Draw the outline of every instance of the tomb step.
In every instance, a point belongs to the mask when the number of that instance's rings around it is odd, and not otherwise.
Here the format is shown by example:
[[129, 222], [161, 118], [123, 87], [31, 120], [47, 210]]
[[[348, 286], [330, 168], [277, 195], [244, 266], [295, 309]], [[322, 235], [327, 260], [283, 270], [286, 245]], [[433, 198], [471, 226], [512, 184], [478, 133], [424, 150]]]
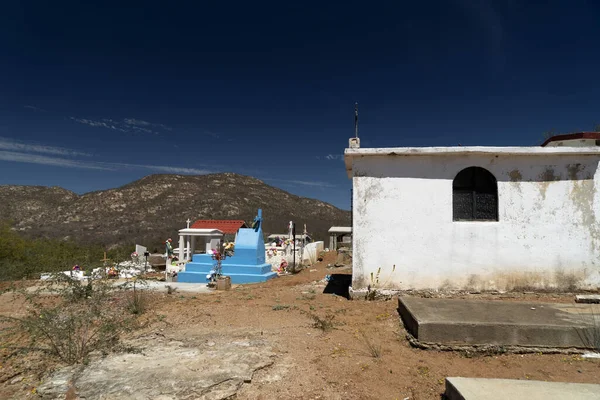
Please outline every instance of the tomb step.
[[[271, 272], [264, 274], [224, 274], [230, 277], [233, 284], [237, 284], [256, 283], [264, 282], [277, 276], [276, 272]], [[178, 273], [178, 282], [193, 283], [206, 283], [207, 281], [206, 277], [207, 273], [183, 272]]]
[[[266, 263], [261, 265], [255, 265], [251, 266], [247, 265], [232, 264], [222, 265], [222, 273], [226, 275], [231, 274], [263, 274], [271, 272], [272, 268], [271, 264]], [[185, 272], [191, 272], [208, 274], [214, 268], [214, 264], [194, 263], [193, 262], [187, 264], [185, 268]]]

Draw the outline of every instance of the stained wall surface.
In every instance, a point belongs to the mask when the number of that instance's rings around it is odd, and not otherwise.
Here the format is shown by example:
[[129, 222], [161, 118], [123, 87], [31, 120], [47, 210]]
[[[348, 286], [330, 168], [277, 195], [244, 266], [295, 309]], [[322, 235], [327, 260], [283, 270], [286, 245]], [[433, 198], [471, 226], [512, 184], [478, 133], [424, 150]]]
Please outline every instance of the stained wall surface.
[[[600, 155], [543, 154], [529, 155], [520, 154], [422, 155], [414, 156], [393, 154], [351, 158], [353, 188], [353, 290], [371, 287], [398, 289], [434, 289], [509, 290], [517, 288], [587, 288], [600, 286]], [[460, 170], [472, 166], [484, 167], [496, 177], [498, 188], [498, 221], [453, 221], [453, 179]]]

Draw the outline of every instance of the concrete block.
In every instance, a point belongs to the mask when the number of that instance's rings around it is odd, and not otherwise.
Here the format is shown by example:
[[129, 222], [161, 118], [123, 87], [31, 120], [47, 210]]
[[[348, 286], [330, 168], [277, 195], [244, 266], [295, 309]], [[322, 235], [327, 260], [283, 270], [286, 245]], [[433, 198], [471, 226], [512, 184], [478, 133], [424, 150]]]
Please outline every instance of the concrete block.
[[446, 390], [445, 395], [448, 400], [498, 400], [500, 392], [503, 399], [520, 400], [600, 400], [600, 385], [594, 384], [588, 384], [557, 382], [550, 382], [521, 380], [448, 377], [446, 381]]
[[216, 284], [216, 290], [227, 290], [231, 289], [231, 278], [227, 276], [219, 278], [218, 277]]
[[447, 299], [431, 299], [412, 297], [400, 297], [398, 310], [407, 330], [422, 343], [433, 343], [451, 345], [500, 345], [561, 348], [591, 348], [592, 344], [587, 340], [593, 338], [600, 326], [600, 306], [594, 305], [516, 302]]

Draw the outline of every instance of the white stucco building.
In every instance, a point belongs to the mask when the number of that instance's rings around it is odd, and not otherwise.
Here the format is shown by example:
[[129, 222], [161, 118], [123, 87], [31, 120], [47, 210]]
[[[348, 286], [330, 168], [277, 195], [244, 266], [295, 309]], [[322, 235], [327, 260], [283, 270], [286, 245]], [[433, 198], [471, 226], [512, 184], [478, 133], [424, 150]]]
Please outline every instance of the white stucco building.
[[348, 174], [353, 182], [353, 290], [360, 291], [369, 287], [392, 289], [432, 289], [509, 290], [517, 288], [578, 288], [600, 287], [600, 146], [600, 134], [585, 134], [586, 146], [579, 147], [581, 137], [558, 137], [560, 144], [547, 141], [544, 147], [443, 147], [421, 148], [359, 148], [351, 143], [351, 148], [345, 150], [345, 162]]

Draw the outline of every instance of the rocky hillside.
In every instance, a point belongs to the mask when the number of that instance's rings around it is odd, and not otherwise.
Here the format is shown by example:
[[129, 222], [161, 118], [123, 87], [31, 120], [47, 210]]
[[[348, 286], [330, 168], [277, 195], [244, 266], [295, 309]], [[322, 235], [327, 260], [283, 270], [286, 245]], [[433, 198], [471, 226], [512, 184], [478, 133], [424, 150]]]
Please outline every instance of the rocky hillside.
[[197, 176], [167, 175], [151, 175], [119, 188], [88, 193], [81, 196], [62, 188], [5, 185], [0, 187], [0, 220], [11, 220], [17, 230], [30, 237], [41, 236], [64, 239], [70, 239], [83, 243], [95, 243], [107, 246], [138, 243], [156, 247], [167, 236], [175, 236], [178, 229], [184, 228], [186, 219], [241, 219], [251, 222], [258, 208], [262, 208], [264, 220], [263, 230], [266, 234], [285, 232], [288, 221], [293, 220], [300, 226], [306, 222], [308, 230], [318, 238], [326, 239], [328, 227], [335, 225], [349, 225], [350, 213], [318, 200], [299, 197], [269, 185], [255, 178], [229, 173]]

